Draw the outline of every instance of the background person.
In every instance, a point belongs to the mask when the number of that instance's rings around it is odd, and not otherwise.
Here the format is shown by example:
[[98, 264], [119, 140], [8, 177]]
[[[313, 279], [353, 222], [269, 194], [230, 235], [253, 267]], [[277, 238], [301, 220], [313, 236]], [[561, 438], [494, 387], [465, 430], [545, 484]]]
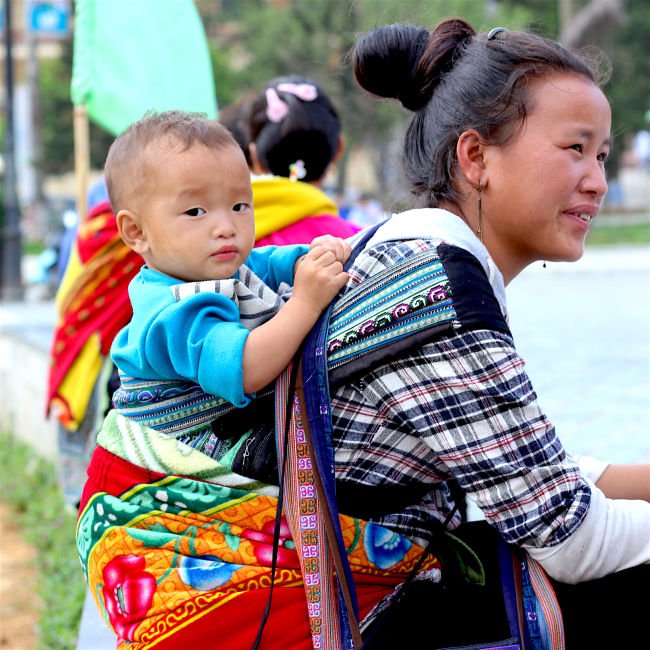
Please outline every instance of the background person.
[[248, 106], [251, 168], [253, 172], [252, 182], [256, 215], [256, 231], [257, 245], [300, 243], [308, 242], [318, 235], [329, 234], [343, 238], [351, 236], [362, 227], [339, 216], [337, 204], [321, 189], [328, 171], [342, 153], [344, 147], [339, 116], [330, 99], [313, 80], [296, 75], [273, 78]]

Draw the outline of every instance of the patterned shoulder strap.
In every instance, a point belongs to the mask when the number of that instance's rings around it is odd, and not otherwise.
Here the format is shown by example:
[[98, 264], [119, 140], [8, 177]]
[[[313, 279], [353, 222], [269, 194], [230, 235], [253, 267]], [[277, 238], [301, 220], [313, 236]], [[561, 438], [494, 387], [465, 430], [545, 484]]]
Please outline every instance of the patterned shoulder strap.
[[[329, 394], [326, 344], [332, 305], [330, 305], [313, 328], [304, 345], [301, 359], [302, 373], [302, 395], [305, 413], [303, 415], [310, 430], [311, 454], [315, 464], [313, 471], [318, 474], [321, 486], [320, 495], [325, 501], [324, 508], [329, 514], [330, 533], [335, 539], [330, 541], [333, 553], [337, 554], [343, 561], [339, 569], [344, 572], [344, 576], [337, 575], [336, 580], [338, 595], [338, 603], [324, 603], [325, 608], [337, 609], [341, 648], [353, 648], [358, 643], [353, 630], [358, 628], [350, 618], [358, 618], [358, 608], [354, 584], [347, 556], [339, 521], [334, 482], [334, 458], [332, 438], [331, 408]], [[346, 265], [348, 270], [381, 223], [364, 230], [355, 243], [351, 256]], [[347, 591], [342, 588], [343, 580], [347, 583]]]
[[333, 307], [328, 325], [326, 354], [330, 385], [337, 386], [360, 369], [366, 370], [398, 352], [460, 326], [452, 298], [449, 278], [436, 248], [417, 253], [369, 278], [339, 299]]

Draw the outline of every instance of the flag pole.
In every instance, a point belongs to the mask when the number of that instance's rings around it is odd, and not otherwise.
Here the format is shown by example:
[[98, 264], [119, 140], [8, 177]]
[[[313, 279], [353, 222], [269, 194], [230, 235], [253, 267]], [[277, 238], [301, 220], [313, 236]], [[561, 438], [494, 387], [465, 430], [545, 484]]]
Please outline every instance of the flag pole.
[[76, 188], [76, 205], [78, 216], [80, 222], [86, 218], [87, 214], [87, 193], [90, 163], [89, 128], [87, 111], [85, 105], [74, 105], [74, 142], [75, 164]]

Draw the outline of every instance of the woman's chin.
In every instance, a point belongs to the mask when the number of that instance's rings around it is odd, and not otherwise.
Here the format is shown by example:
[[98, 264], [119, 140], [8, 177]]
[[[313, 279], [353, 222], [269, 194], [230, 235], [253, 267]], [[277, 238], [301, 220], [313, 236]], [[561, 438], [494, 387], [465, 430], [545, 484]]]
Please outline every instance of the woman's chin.
[[548, 255], [547, 261], [560, 262], [575, 262], [579, 260], [583, 257], [585, 250], [585, 243], [584, 240], [579, 242], [573, 242], [565, 247], [562, 251], [558, 251], [555, 256]]

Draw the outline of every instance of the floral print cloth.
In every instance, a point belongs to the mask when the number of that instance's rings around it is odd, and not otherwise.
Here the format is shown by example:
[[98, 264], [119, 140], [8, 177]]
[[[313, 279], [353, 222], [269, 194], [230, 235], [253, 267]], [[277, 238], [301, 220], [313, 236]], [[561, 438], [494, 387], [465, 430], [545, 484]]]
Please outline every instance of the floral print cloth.
[[[248, 488], [234, 487], [233, 475], [219, 483], [219, 473], [202, 470], [203, 481], [189, 476], [168, 475], [118, 456], [100, 445], [93, 454], [77, 527], [78, 550], [85, 576], [100, 612], [118, 636], [118, 649], [179, 648], [190, 642], [203, 649], [223, 647], [225, 638], [229, 649], [251, 648], [268, 602], [277, 498]], [[405, 579], [424, 549], [383, 527], [351, 517], [340, 516], [343, 536], [354, 578], [361, 618]], [[284, 521], [280, 533], [271, 615], [264, 636], [264, 648], [305, 649], [312, 647], [300, 562], [288, 527]], [[190, 467], [187, 457], [199, 453], [175, 443], [181, 467]], [[436, 559], [429, 557], [424, 564], [426, 569], [440, 568]], [[105, 427], [117, 427], [116, 418], [109, 418]], [[150, 456], [151, 465], [158, 466], [153, 450]], [[150, 440], [162, 439], [153, 431]], [[138, 429], [131, 421], [128, 430]]]

